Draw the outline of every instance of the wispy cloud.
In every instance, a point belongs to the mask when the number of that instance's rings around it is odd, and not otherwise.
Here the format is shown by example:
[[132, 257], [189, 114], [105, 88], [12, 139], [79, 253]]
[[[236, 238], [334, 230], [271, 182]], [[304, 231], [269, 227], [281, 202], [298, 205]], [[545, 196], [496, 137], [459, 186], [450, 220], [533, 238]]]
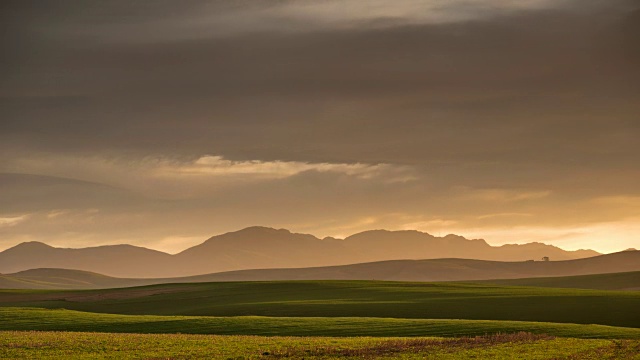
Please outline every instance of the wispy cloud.
[[27, 214], [23, 215], [10, 217], [0, 217], [0, 227], [3, 227], [14, 226], [26, 220], [31, 216]]
[[524, 190], [502, 189], [481, 189], [461, 188], [461, 196], [477, 200], [497, 202], [511, 202], [542, 199], [549, 196], [553, 193], [549, 190]]
[[172, 13], [171, 16], [160, 16], [154, 19], [144, 18], [139, 21], [95, 26], [87, 30], [94, 36], [105, 39], [116, 39], [120, 41], [172, 41], [188, 39], [216, 38], [220, 37], [261, 32], [273, 32], [296, 33], [314, 31], [341, 30], [361, 28], [382, 28], [391, 26], [406, 25], [441, 24], [486, 18], [515, 11], [541, 9], [562, 6], [571, 0], [522, 0], [518, 1], [490, 0], [470, 2], [466, 0], [398, 0], [394, 1], [376, 0], [365, 1], [351, 0], [333, 0], [323, 1], [302, 0], [298, 1], [266, 1], [249, 4], [226, 6], [218, 2], [204, 2], [181, 14]]
[[508, 217], [528, 217], [533, 216], [533, 214], [525, 213], [496, 213], [492, 214], [487, 214], [476, 217], [480, 220], [487, 219], [499, 218]]
[[[395, 183], [416, 180], [411, 167], [388, 164], [309, 162], [274, 160], [229, 160], [222, 156], [208, 155], [191, 160], [187, 160], [164, 157], [149, 157], [137, 158], [42, 154], [21, 158], [13, 158], [0, 168], [0, 172], [8, 172], [59, 177], [98, 183], [134, 191], [153, 196], [170, 197], [196, 196], [204, 192], [245, 185], [251, 183], [282, 180], [306, 173], [329, 174], [344, 176], [363, 181], [376, 181], [384, 183]], [[54, 218], [58, 213], [54, 212], [49, 215]]]
[[291, 161], [264, 161], [258, 160], [236, 161], [226, 159], [221, 156], [213, 156], [207, 155], [187, 164], [168, 164], [160, 165], [155, 172], [158, 176], [231, 176], [239, 175], [273, 178], [284, 178], [308, 171], [341, 173], [346, 175], [364, 178], [370, 178], [391, 169], [391, 165], [387, 164], [339, 163], [315, 163]]

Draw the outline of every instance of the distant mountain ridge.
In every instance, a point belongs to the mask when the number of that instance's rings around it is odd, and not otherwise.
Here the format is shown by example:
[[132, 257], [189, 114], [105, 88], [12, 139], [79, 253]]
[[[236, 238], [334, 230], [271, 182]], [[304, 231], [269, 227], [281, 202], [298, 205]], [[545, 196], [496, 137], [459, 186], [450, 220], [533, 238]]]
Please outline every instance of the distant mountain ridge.
[[515, 245], [491, 246], [483, 240], [471, 240], [455, 235], [440, 237], [417, 231], [398, 231], [374, 230], [358, 233], [343, 239], [328, 238], [320, 239], [312, 235], [293, 233], [284, 229], [276, 229], [256, 226], [215, 236], [200, 244], [173, 255], [158, 251], [130, 245], [112, 245], [75, 249], [57, 248], [38, 242], [23, 243], [0, 253], [0, 273], [11, 273], [37, 268], [59, 268], [89, 271], [111, 276], [137, 278], [179, 277], [219, 272], [250, 269], [291, 268], [343, 265], [388, 260], [455, 258], [502, 261], [523, 261], [548, 257], [552, 260], [568, 260], [595, 256], [600, 254], [592, 250], [567, 251], [554, 246], [538, 243]]

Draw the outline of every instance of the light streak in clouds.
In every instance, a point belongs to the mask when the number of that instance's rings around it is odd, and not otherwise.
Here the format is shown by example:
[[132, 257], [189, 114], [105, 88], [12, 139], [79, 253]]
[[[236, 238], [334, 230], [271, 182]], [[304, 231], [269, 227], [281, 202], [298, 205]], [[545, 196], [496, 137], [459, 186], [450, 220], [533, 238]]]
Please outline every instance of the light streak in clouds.
[[[191, 9], [184, 11], [180, 14], [172, 13], [154, 18], [142, 16], [138, 21], [124, 21], [120, 18], [116, 21], [104, 24], [97, 23], [82, 34], [73, 34], [73, 28], [62, 25], [56, 28], [59, 36], [69, 36], [98, 39], [107, 42], [152, 42], [157, 43], [210, 38], [218, 38], [267, 32], [286, 33], [296, 33], [373, 28], [385, 28], [394, 26], [413, 25], [443, 24], [490, 18], [518, 11], [547, 9], [560, 7], [575, 1], [569, 0], [524, 0], [516, 1], [494, 0], [471, 1], [465, 0], [398, 0], [394, 1], [378, 0], [361, 1], [357, 0], [332, 0], [326, 1], [299, 0], [295, 1], [268, 1], [234, 5], [229, 5], [222, 2], [204, 2], [192, 4]], [[138, 10], [144, 15], [144, 3]]]
[[493, 214], [487, 214], [476, 217], [480, 220], [485, 219], [497, 218], [508, 217], [528, 217], [533, 216], [532, 214], [524, 213], [497, 213]]
[[192, 197], [231, 187], [264, 181], [275, 181], [310, 172], [342, 175], [365, 181], [379, 181], [387, 183], [397, 183], [415, 180], [411, 167], [386, 164], [342, 163], [318, 163], [294, 161], [228, 160], [221, 156], [206, 155], [193, 160], [184, 160], [162, 157], [131, 158], [70, 155], [40, 155], [11, 159], [0, 171], [36, 175], [51, 176], [97, 183], [134, 191], [161, 198], [173, 198]]
[[230, 175], [263, 176], [273, 178], [283, 178], [295, 175], [306, 171], [329, 172], [342, 173], [351, 176], [356, 176], [362, 178], [370, 178], [380, 173], [392, 168], [392, 166], [385, 164], [376, 164], [376, 165], [357, 163], [350, 164], [342, 163], [313, 163], [293, 161], [262, 161], [258, 160], [238, 161], [228, 160], [221, 156], [203, 156], [191, 163], [175, 166], [162, 167], [158, 170], [157, 174], [178, 175], [223, 176]]
[[461, 196], [473, 200], [477, 200], [499, 202], [511, 202], [531, 200], [546, 198], [552, 194], [552, 192], [548, 190], [523, 190], [501, 189], [476, 189], [461, 187], [460, 189]]
[[25, 215], [9, 217], [0, 217], [0, 227], [3, 227], [14, 226], [28, 219], [29, 215], [27, 214]]

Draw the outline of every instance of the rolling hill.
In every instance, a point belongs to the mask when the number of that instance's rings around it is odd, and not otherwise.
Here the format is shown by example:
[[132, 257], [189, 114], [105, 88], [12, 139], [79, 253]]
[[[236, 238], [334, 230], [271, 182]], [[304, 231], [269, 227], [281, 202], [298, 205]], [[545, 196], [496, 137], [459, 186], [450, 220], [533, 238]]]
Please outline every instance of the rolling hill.
[[128, 245], [114, 245], [75, 249], [57, 248], [38, 242], [23, 243], [0, 253], [0, 273], [10, 273], [39, 268], [59, 268], [81, 270], [119, 277], [150, 278], [187, 276], [217, 272], [251, 269], [318, 267], [390, 260], [456, 258], [467, 258], [498, 261], [523, 261], [547, 256], [554, 260], [566, 260], [596, 256], [597, 252], [589, 250], [566, 251], [554, 246], [538, 243], [515, 245], [491, 246], [483, 240], [470, 240], [454, 235], [439, 237], [416, 231], [396, 231], [376, 230], [359, 233], [343, 239], [326, 238], [320, 239], [311, 235], [292, 233], [288, 230], [259, 227], [252, 227], [212, 237], [203, 243], [173, 255], [145, 248]]
[[530, 277], [550, 277], [640, 271], [640, 251], [626, 251], [589, 258], [561, 261], [536, 261], [508, 262], [460, 259], [397, 260], [336, 266], [289, 269], [274, 269], [242, 270], [189, 277], [180, 279], [190, 282], [227, 281], [252, 281], [297, 280], [375, 280], [398, 281], [451, 281], [525, 278]]
[[148, 280], [140, 279], [117, 278], [96, 273], [78, 270], [42, 268], [22, 271], [14, 274], [8, 274], [0, 275], [0, 289], [95, 289], [108, 288], [125, 287], [149, 284]]
[[564, 261], [505, 262], [459, 259], [397, 260], [337, 266], [304, 268], [243, 270], [185, 277], [144, 279], [116, 278], [78, 270], [52, 269], [35, 269], [0, 276], [0, 288], [29, 289], [93, 289], [171, 283], [295, 280], [375, 280], [398, 281], [475, 281], [486, 280], [497, 284], [527, 286], [580, 288], [593, 289], [620, 290], [640, 288], [640, 251], [625, 251], [590, 258]]

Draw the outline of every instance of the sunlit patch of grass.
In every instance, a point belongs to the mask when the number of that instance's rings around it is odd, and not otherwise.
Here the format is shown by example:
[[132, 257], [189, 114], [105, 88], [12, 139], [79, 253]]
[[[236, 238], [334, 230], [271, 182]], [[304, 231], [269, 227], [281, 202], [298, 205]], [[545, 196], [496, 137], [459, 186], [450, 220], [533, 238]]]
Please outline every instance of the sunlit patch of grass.
[[163, 334], [130, 334], [63, 332], [0, 332], [0, 359], [264, 359], [328, 359], [332, 358], [363, 359], [464, 359], [469, 358], [518, 359], [630, 359], [637, 358], [640, 348], [640, 340], [593, 340], [561, 338], [523, 333], [457, 338], [382, 338], [360, 337], [343, 338], [321, 337], [275, 337]]
[[552, 340], [556, 337], [540, 334], [534, 334], [523, 332], [509, 334], [498, 334], [470, 337], [448, 338], [411, 338], [383, 339], [363, 347], [341, 347], [337, 346], [325, 347], [318, 347], [311, 349], [305, 349], [303, 354], [298, 347], [294, 347], [270, 354], [278, 358], [296, 357], [302, 355], [320, 357], [326, 356], [339, 357], [354, 357], [363, 358], [387, 356], [402, 353], [408, 353], [412, 354], [437, 352], [442, 353], [448, 352], [453, 353], [475, 348], [483, 348], [496, 346], [500, 344], [516, 344], [531, 343], [544, 340]]

